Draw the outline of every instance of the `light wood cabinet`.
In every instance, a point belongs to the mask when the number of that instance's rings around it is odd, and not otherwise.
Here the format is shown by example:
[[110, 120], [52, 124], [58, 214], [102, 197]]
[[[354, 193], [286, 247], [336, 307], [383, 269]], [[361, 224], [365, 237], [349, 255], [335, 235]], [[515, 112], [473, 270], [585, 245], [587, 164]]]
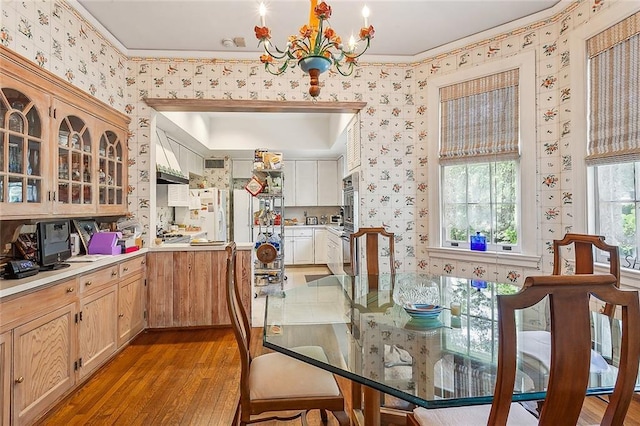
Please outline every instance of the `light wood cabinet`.
[[13, 407], [12, 418], [15, 425], [30, 424], [39, 414], [53, 403], [75, 384], [76, 349], [75, 344], [75, 322], [76, 304], [72, 303], [57, 309], [34, 320], [24, 324], [14, 329], [13, 368]]
[[144, 273], [140, 273], [128, 275], [120, 282], [118, 297], [118, 347], [120, 347], [144, 329], [145, 284], [146, 280]]
[[[227, 311], [225, 287], [226, 279], [226, 252], [222, 250], [199, 251], [154, 252], [148, 254], [148, 296], [147, 307], [149, 328], [182, 327], [220, 325], [230, 324]], [[249, 316], [251, 311], [251, 250], [242, 250], [237, 252], [236, 271], [238, 284], [241, 288], [242, 300]]]
[[0, 61], [4, 65], [0, 69], [0, 129], [0, 205], [4, 218], [37, 218], [61, 214], [72, 216], [127, 214], [127, 160], [126, 137], [129, 120], [127, 116], [91, 97], [63, 80], [0, 45]]
[[117, 279], [112, 284], [102, 290], [93, 292], [81, 299], [80, 310], [78, 314], [79, 334], [78, 369], [80, 379], [84, 378], [111, 357], [117, 347], [117, 318], [116, 314], [117, 306]]
[[116, 351], [144, 328], [144, 290], [146, 267], [146, 255], [140, 255], [33, 291], [6, 297], [0, 300], [0, 391], [1, 411], [0, 424], [30, 424], [62, 397], [69, 392], [114, 355]]
[[12, 337], [12, 332], [0, 333], [0, 425], [7, 426], [10, 424], [10, 409], [11, 371]]

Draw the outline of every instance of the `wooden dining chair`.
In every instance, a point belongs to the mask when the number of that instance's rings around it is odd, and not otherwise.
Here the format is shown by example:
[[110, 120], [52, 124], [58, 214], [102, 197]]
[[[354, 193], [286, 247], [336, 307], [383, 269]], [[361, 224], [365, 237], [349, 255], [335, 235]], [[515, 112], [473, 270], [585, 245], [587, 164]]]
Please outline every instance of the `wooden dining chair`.
[[[591, 330], [589, 300], [592, 295], [603, 301], [620, 306], [622, 311], [622, 330], [621, 351], [615, 387], [600, 425], [622, 425], [632, 398], [637, 377], [640, 358], [640, 305], [637, 291], [624, 291], [617, 289], [617, 278], [611, 274], [601, 275], [527, 276], [522, 290], [514, 295], [498, 295], [499, 338], [497, 376], [492, 406], [472, 406], [429, 410], [419, 407], [408, 418], [408, 425], [414, 426], [435, 425], [506, 425], [547, 425], [560, 426], [577, 424], [585, 397], [590, 375]], [[530, 307], [544, 299], [548, 295], [551, 318], [551, 364], [545, 399], [542, 404], [539, 419], [528, 413], [518, 404], [511, 402], [515, 383], [517, 354], [516, 321], [516, 311]]]
[[[563, 248], [573, 246], [573, 272], [576, 274], [594, 274], [594, 249], [598, 249], [608, 253], [609, 261], [609, 273], [615, 276], [617, 280], [617, 286], [620, 287], [620, 259], [618, 246], [609, 245], [605, 241], [605, 236], [582, 234], [568, 233], [560, 240], [553, 240], [553, 246], [554, 256], [553, 275], [563, 275], [563, 270], [566, 264], [571, 264], [570, 260], [563, 256]], [[615, 311], [615, 306], [608, 303], [603, 308], [603, 314], [612, 317]]]
[[[378, 277], [381, 273], [380, 262], [380, 242], [386, 240], [385, 244], [388, 249], [389, 260], [388, 269], [383, 270], [383, 273], [388, 273], [393, 275], [395, 271], [394, 238], [394, 234], [386, 231], [383, 227], [371, 227], [367, 228], [361, 228], [350, 236], [350, 257], [353, 274], [354, 276], [365, 274], [369, 277], [369, 285], [377, 289]], [[365, 244], [362, 244], [363, 240]]]
[[[353, 275], [367, 276], [367, 281], [370, 289], [378, 289], [380, 282], [379, 277], [381, 273], [391, 275], [390, 289], [394, 287], [395, 259], [394, 234], [386, 231], [384, 227], [365, 227], [350, 235], [350, 259]], [[381, 418], [383, 423], [404, 424], [405, 410], [410, 410], [414, 406], [389, 395], [380, 394]], [[354, 407], [362, 407], [362, 386], [353, 382], [351, 390], [352, 403]], [[374, 310], [384, 311], [393, 305], [393, 301], [387, 304], [372, 306], [355, 306], [360, 312], [370, 312]], [[382, 268], [380, 256], [381, 251], [388, 255], [388, 265]]]
[[[289, 420], [300, 418], [305, 426], [307, 410], [319, 409], [324, 424], [328, 421], [327, 411], [331, 411], [341, 426], [347, 426], [351, 422], [345, 411], [344, 398], [332, 373], [282, 354], [275, 352], [253, 357], [250, 353], [251, 330], [249, 320], [241, 301], [240, 292], [236, 283], [236, 244], [232, 242], [227, 245], [226, 295], [228, 310], [241, 359], [240, 396], [236, 409], [233, 425], [243, 425], [274, 420]], [[327, 358], [322, 348], [315, 346], [296, 348], [309, 357], [320, 360]]]

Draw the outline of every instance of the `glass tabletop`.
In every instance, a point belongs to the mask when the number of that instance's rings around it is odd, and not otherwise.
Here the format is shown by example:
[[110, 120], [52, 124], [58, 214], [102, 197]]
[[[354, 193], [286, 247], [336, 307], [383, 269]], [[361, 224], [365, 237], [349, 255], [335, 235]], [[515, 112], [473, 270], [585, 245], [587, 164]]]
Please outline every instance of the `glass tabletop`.
[[[446, 276], [407, 273], [381, 276], [329, 276], [267, 297], [263, 346], [283, 353], [373, 388], [425, 407], [441, 407], [490, 403], [495, 385], [498, 341], [497, 295], [516, 293], [520, 288], [514, 285]], [[518, 369], [513, 400], [534, 400], [544, 398], [550, 356], [547, 303], [545, 299], [537, 305], [518, 313]], [[592, 316], [593, 344], [589, 394], [611, 393], [617, 373], [616, 365], [620, 336], [620, 322], [594, 312]], [[304, 346], [322, 346], [328, 362], [309, 358]]]

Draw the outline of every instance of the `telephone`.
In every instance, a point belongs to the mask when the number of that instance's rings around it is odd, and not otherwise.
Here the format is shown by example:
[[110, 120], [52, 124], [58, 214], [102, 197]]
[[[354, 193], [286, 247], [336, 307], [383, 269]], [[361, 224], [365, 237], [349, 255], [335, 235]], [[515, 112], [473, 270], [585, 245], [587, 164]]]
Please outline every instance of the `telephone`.
[[5, 273], [4, 277], [10, 279], [19, 279], [35, 275], [39, 272], [39, 266], [34, 262], [30, 260], [13, 260], [8, 262], [5, 266]]

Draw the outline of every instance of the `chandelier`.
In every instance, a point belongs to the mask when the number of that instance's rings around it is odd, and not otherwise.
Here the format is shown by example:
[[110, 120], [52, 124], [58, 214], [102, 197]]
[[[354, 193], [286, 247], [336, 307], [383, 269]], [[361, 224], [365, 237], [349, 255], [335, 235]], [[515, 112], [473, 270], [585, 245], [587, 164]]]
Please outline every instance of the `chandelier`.
[[[331, 7], [323, 1], [319, 5], [317, 0], [311, 0], [309, 23], [300, 27], [298, 35], [289, 35], [285, 50], [281, 50], [271, 42], [270, 30], [265, 24], [266, 6], [261, 2], [259, 11], [261, 18], [261, 25], [254, 28], [256, 37], [259, 41], [258, 45], [263, 45], [264, 51], [260, 58], [261, 62], [265, 64], [265, 70], [274, 75], [279, 75], [285, 72], [288, 67], [294, 68], [298, 64], [302, 71], [310, 75], [310, 85], [309, 94], [314, 98], [320, 94], [319, 75], [334, 65], [337, 71], [344, 76], [351, 75], [359, 57], [368, 49], [374, 34], [374, 27], [368, 24], [369, 9], [365, 6], [362, 12], [364, 19], [364, 26], [360, 29], [358, 42], [352, 34], [346, 47], [342, 40], [330, 26], [328, 21], [332, 12]], [[358, 53], [360, 41], [367, 41], [363, 49]], [[278, 66], [275, 61], [281, 61]]]

